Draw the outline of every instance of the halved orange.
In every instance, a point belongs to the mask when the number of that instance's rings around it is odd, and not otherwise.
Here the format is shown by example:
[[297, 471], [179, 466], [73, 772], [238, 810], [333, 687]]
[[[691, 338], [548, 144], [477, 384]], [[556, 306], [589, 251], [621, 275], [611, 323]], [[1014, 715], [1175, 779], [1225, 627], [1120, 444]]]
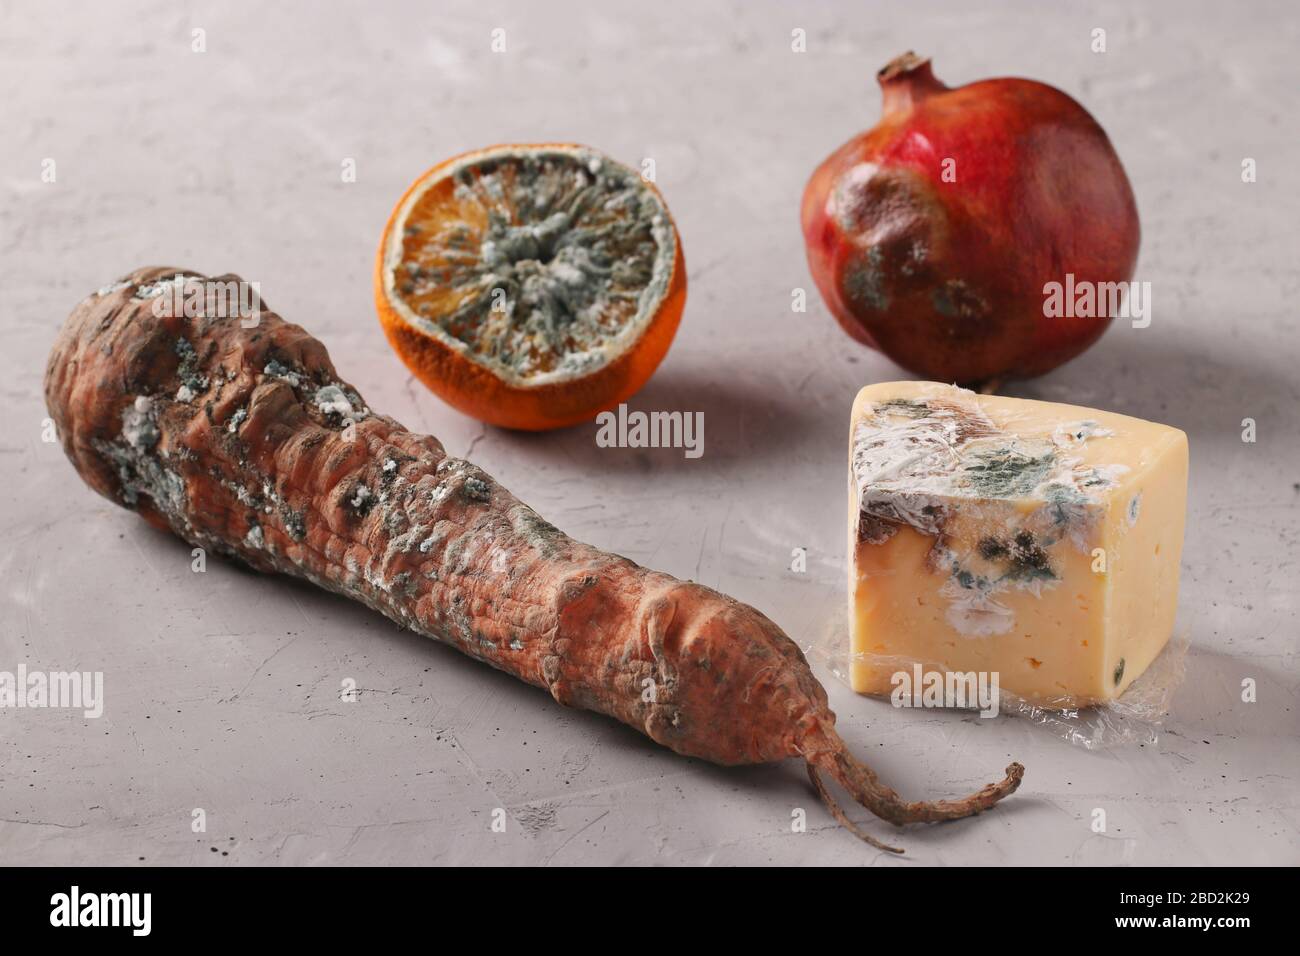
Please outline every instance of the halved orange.
[[392, 347], [422, 382], [455, 408], [485, 422], [516, 429], [542, 430], [580, 423], [624, 401], [644, 385], [667, 352], [685, 307], [686, 277], [680, 238], [663, 198], [639, 173], [589, 148], [573, 144], [498, 145], [456, 157], [431, 168], [409, 187], [386, 223], [377, 258], [375, 293], [379, 318]]

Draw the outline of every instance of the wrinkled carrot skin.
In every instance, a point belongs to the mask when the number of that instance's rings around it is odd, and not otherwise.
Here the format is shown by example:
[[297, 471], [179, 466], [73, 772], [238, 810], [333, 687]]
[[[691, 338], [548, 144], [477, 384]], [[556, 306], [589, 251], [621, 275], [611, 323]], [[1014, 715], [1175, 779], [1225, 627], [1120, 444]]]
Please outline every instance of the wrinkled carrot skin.
[[[260, 571], [294, 575], [361, 602], [407, 627], [549, 691], [559, 703], [611, 715], [677, 752], [729, 766], [803, 757], [812, 783], [836, 819], [872, 846], [898, 853], [849, 820], [819, 776], [825, 772], [879, 818], [898, 824], [954, 820], [987, 810], [1019, 787], [1024, 767], [1010, 764], [1003, 780], [957, 800], [908, 803], [851, 754], [836, 733], [827, 697], [797, 646], [761, 612], [703, 586], [678, 580], [566, 537], [468, 461], [448, 457], [440, 443], [370, 411], [354, 388], [339, 379], [321, 342], [264, 308], [250, 329], [238, 318], [159, 316], [144, 290], [187, 269], [144, 268], [83, 301], [69, 316], [52, 349], [45, 377], [46, 402], [70, 460], [92, 489], [195, 545], [242, 561]], [[212, 281], [239, 282], [231, 274]]]
[[[675, 751], [725, 765], [766, 762], [816, 751], [834, 721], [826, 696], [797, 646], [759, 611], [705, 587], [647, 569], [564, 536], [477, 467], [447, 455], [437, 439], [408, 431], [391, 418], [363, 411], [359, 394], [339, 378], [323, 346], [302, 329], [263, 309], [256, 328], [242, 328], [239, 318], [158, 317], [136, 290], [189, 270], [150, 267], [130, 274], [124, 287], [88, 297], [73, 311], [53, 347], [46, 373], [46, 400], [69, 459], [94, 490], [196, 546], [241, 560], [259, 571], [291, 574], [361, 602], [397, 622], [548, 691], [561, 703], [613, 716]], [[338, 385], [358, 413], [354, 428], [314, 401], [319, 388]], [[188, 402], [175, 398], [183, 384], [201, 382]], [[194, 354], [183, 370], [184, 339]]]

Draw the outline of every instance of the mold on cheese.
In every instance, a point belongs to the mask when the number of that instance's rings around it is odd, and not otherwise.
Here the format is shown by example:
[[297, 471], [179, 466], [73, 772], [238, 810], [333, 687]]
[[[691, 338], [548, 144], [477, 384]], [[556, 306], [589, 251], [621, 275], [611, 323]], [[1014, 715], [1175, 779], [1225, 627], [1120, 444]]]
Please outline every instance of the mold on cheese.
[[[887, 675], [870, 661], [895, 656], [963, 670], [1003, 666], [1002, 686], [1038, 703], [1065, 706], [1113, 698], [1150, 663], [1172, 630], [1185, 507], [1187, 449], [1185, 436], [1176, 429], [1095, 410], [991, 396], [933, 383], [886, 383], [862, 389], [854, 406], [850, 438], [850, 540], [854, 687], [880, 693]], [[1145, 488], [1157, 490], [1161, 514], [1137, 520]], [[1120, 659], [1126, 660], [1123, 682], [1110, 679]]]

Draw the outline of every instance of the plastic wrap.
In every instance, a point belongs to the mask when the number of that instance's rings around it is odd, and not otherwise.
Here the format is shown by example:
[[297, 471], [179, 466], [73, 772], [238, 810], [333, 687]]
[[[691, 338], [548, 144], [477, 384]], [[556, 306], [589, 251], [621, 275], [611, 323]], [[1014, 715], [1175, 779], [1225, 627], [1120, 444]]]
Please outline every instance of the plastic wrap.
[[[1190, 641], [1188, 629], [1179, 622], [1165, 647], [1148, 668], [1116, 699], [1105, 704], [1083, 708], [1069, 707], [1052, 708], [1020, 699], [1004, 688], [998, 688], [997, 713], [991, 719], [1012, 717], [1026, 720], [1072, 744], [1092, 750], [1154, 743], [1168, 712], [1173, 695], [1183, 680], [1186, 654]], [[850, 665], [856, 658], [850, 651], [847, 611], [842, 607], [827, 617], [821, 633], [810, 649], [814, 660], [827, 666], [838, 680], [850, 687]], [[942, 663], [897, 656], [860, 655], [856, 657], [873, 667], [911, 673], [918, 664], [925, 673], [947, 671]]]

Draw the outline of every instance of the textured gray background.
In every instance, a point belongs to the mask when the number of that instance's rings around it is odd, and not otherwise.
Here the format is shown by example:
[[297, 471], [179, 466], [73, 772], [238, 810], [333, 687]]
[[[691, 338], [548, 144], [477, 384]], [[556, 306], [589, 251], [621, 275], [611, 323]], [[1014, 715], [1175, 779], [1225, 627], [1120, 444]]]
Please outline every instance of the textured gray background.
[[[60, 710], [0, 712], [0, 863], [550, 863], [1191, 864], [1298, 862], [1297, 631], [1300, 475], [1297, 451], [1297, 17], [1293, 4], [874, 4], [569, 4], [181, 4], [5, 4], [0, 10], [2, 345], [0, 349], [0, 666], [106, 671], [108, 710], [100, 721]], [[1022, 792], [988, 817], [897, 836], [909, 856], [887, 860], [833, 825], [795, 764], [729, 771], [674, 756], [608, 720], [562, 709], [546, 696], [335, 597], [212, 561], [204, 575], [190, 573], [188, 549], [86, 490], [55, 445], [41, 443], [41, 373], [56, 328], [78, 299], [138, 264], [163, 263], [257, 279], [270, 306], [316, 333], [371, 404], [474, 459], [570, 534], [754, 603], [806, 644], [841, 602], [845, 420], [858, 386], [904, 375], [842, 335], [811, 289], [797, 223], [798, 196], [816, 162], [879, 115], [874, 70], [909, 47], [933, 56], [938, 76], [953, 84], [1013, 73], [1051, 82], [1083, 100], [1109, 132], [1134, 182], [1144, 230], [1138, 277], [1154, 286], [1154, 324], [1142, 331], [1118, 323], [1086, 357], [1011, 394], [1077, 402], [1168, 422], [1188, 431], [1194, 456], [1182, 608], [1192, 636], [1186, 676], [1159, 745], [1089, 753], [1026, 721], [903, 711], [852, 695], [822, 669], [846, 738], [906, 795], [943, 796], [979, 787], [1015, 756], [1029, 767]], [[705, 411], [706, 453], [596, 449], [593, 426], [538, 437], [500, 432], [459, 416], [409, 379], [383, 340], [373, 314], [370, 265], [382, 222], [407, 183], [431, 163], [467, 149], [511, 139], [586, 141], [629, 163], [650, 155], [684, 238], [691, 291], [674, 350], [632, 407]], [[806, 575], [787, 570], [796, 546], [810, 549]], [[794, 287], [810, 290], [808, 314], [790, 314]], [[364, 688], [356, 704], [337, 699], [343, 677]], [[809, 833], [791, 833], [791, 808], [808, 809]], [[1107, 29], [1109, 52], [1089, 52], [1091, 28]], [[1240, 702], [1242, 678], [1258, 681], [1259, 703]], [[808, 30], [808, 53], [790, 52], [792, 28]], [[1260, 181], [1242, 184], [1240, 161], [1256, 158]], [[191, 28], [207, 29], [207, 53], [190, 52]], [[489, 52], [492, 28], [506, 28], [507, 53]], [[489, 832], [494, 807], [507, 809], [507, 833]], [[193, 808], [207, 810], [208, 833], [190, 832]], [[1258, 443], [1240, 441], [1245, 416], [1258, 421]], [[1090, 831], [1093, 808], [1107, 810], [1107, 834]], [[57, 182], [40, 181], [42, 159], [57, 160]], [[339, 181], [345, 157], [357, 162], [357, 183]]]

